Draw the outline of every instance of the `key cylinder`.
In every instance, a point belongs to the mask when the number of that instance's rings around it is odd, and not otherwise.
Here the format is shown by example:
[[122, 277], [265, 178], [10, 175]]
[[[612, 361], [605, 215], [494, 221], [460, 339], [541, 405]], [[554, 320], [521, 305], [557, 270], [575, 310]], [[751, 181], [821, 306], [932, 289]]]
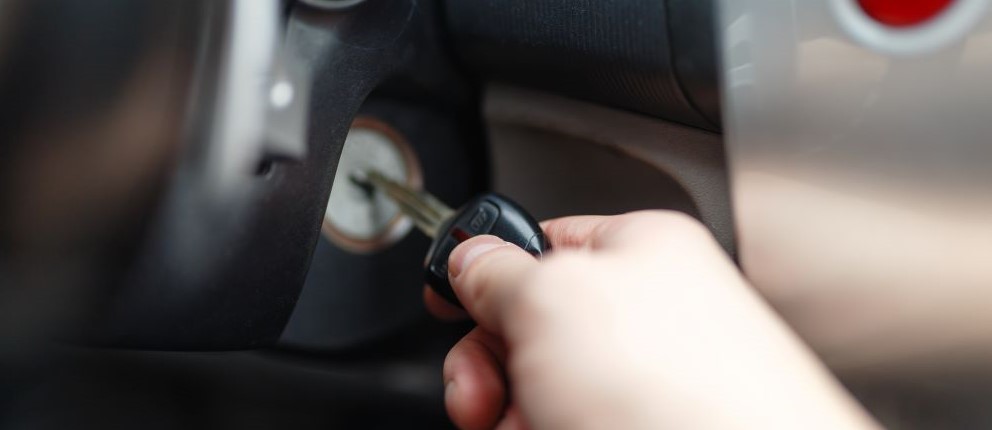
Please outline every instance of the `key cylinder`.
[[420, 189], [422, 185], [422, 175], [416, 155], [404, 138], [390, 126], [378, 120], [368, 117], [360, 117], [354, 123], [344, 145], [324, 219], [322, 230], [326, 237], [339, 247], [354, 253], [371, 253], [391, 246], [407, 235], [413, 226], [412, 222], [402, 214], [395, 202], [380, 193], [374, 193], [351, 180], [349, 176], [351, 172], [375, 169], [384, 175], [413, 189]]

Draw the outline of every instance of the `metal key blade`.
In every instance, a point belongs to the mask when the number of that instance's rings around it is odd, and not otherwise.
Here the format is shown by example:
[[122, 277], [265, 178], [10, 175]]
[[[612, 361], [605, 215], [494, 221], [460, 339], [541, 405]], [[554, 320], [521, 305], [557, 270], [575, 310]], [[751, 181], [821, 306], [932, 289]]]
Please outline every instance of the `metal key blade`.
[[398, 205], [403, 213], [410, 217], [416, 226], [431, 238], [436, 238], [442, 225], [454, 215], [455, 211], [445, 205], [430, 194], [412, 189], [389, 178], [375, 170], [369, 170], [365, 172], [365, 179], [392, 198]]

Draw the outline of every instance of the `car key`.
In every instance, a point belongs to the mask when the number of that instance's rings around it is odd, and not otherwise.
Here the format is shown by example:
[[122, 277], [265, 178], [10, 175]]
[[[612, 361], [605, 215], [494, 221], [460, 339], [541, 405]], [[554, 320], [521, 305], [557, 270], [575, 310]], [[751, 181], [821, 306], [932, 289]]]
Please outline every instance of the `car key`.
[[478, 235], [494, 235], [521, 248], [538, 258], [551, 249], [538, 223], [516, 203], [498, 194], [490, 193], [477, 197], [457, 211], [453, 210], [428, 193], [413, 190], [388, 178], [377, 171], [366, 171], [364, 178], [353, 175], [353, 181], [370, 184], [392, 198], [398, 205], [401, 211], [412, 219], [415, 225], [433, 240], [425, 261], [426, 279], [428, 285], [442, 297], [454, 304], [461, 306], [450, 284], [448, 277], [448, 258], [458, 244]]

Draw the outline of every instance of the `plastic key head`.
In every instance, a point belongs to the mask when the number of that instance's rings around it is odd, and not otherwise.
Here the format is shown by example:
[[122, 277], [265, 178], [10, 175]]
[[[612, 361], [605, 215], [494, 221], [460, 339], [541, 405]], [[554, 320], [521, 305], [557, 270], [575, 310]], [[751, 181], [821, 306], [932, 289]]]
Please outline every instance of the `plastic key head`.
[[439, 295], [455, 305], [461, 305], [449, 282], [448, 271], [448, 258], [457, 245], [473, 237], [483, 235], [492, 235], [520, 247], [535, 257], [540, 258], [551, 249], [537, 221], [517, 204], [507, 198], [497, 194], [487, 194], [474, 200], [460, 209], [440, 230], [428, 253], [426, 261], [426, 282]]

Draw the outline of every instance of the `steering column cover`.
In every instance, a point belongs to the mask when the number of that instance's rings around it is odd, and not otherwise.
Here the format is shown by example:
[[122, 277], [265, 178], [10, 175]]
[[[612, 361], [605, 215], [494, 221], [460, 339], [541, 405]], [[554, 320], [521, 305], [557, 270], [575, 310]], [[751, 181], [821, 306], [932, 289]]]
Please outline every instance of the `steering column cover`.
[[562, 95], [600, 103], [712, 131], [719, 131], [719, 102], [711, 1], [647, 0], [613, 1], [576, 0], [495, 0], [491, 1], [447, 1], [447, 16], [457, 52], [476, 72], [487, 78], [551, 91]]

